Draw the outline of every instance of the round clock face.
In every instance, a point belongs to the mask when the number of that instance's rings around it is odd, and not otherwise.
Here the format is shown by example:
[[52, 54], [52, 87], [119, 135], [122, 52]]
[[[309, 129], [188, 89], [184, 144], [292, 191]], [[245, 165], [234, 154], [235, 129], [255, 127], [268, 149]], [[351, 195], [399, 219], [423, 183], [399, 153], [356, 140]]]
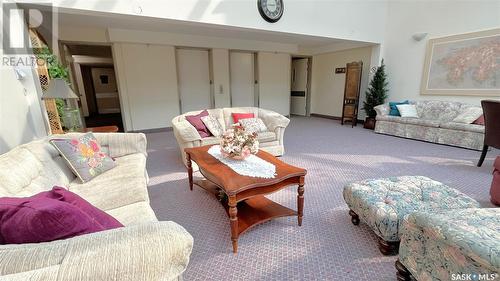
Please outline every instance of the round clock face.
[[281, 17], [283, 13], [284, 6], [283, 5], [283, 0], [258, 0], [258, 6], [259, 12], [264, 19], [269, 22], [277, 22]]

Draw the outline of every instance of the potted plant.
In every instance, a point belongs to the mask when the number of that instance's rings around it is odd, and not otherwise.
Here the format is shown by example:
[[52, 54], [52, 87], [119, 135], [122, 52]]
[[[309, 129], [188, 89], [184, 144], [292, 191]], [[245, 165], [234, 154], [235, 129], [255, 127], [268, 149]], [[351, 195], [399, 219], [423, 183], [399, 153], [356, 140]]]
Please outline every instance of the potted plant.
[[377, 69], [371, 81], [368, 89], [365, 94], [366, 98], [363, 104], [363, 109], [367, 116], [364, 123], [364, 128], [369, 129], [374, 129], [376, 120], [375, 121], [376, 113], [373, 107], [384, 103], [387, 97], [388, 88], [387, 90], [388, 83], [385, 71], [385, 65], [383, 59], [380, 66]]

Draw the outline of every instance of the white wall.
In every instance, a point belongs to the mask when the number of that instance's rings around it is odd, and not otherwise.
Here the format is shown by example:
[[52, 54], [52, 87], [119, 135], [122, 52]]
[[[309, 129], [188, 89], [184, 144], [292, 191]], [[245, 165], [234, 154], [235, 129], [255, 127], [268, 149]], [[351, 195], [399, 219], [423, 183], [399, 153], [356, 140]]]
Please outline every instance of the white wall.
[[269, 23], [260, 17], [255, 0], [172, 0], [166, 1], [150, 0], [116, 1], [89, 0], [81, 1], [54, 0], [53, 4], [63, 10], [78, 13], [86, 13], [74, 9], [103, 12], [130, 15], [139, 15], [164, 19], [213, 24], [247, 28], [268, 30], [301, 34], [307, 34], [328, 37], [373, 42], [381, 42], [384, 36], [384, 32], [387, 9], [387, 1], [349, 1], [345, 0], [319, 1], [289, 0], [284, 3], [284, 13], [280, 21], [276, 23]]
[[363, 67], [360, 94], [360, 101], [358, 118], [363, 119], [365, 115], [362, 109], [362, 104], [369, 81], [369, 72], [372, 54], [372, 47], [360, 48], [313, 56], [312, 69], [311, 96], [311, 113], [319, 114], [337, 117], [341, 118], [345, 84], [345, 74], [335, 74], [335, 68], [345, 67], [347, 63], [355, 61], [363, 61]]
[[290, 75], [291, 59], [290, 54], [259, 52], [258, 55], [258, 65], [259, 107], [266, 109], [272, 110], [281, 114], [286, 115], [290, 115]]
[[[37, 92], [35, 84], [32, 77], [30, 68], [22, 70], [27, 74], [25, 79], [21, 81], [17, 80], [13, 68], [3, 66], [0, 70], [0, 154], [5, 152], [16, 146], [47, 135], [45, 124], [45, 118], [42, 113], [40, 103], [40, 97]], [[1, 50], [0, 54], [3, 55]]]
[[[461, 101], [479, 105], [479, 100], [492, 97], [450, 96], [438, 96], [420, 95], [420, 85], [422, 76], [425, 54], [425, 50], [428, 39], [432, 38], [496, 28], [500, 27], [500, 1], [489, 1], [389, 1], [388, 11], [388, 21], [385, 41], [383, 45], [383, 57], [387, 66], [387, 72], [389, 83], [389, 100], [396, 100], [412, 99], [414, 100], [431, 99]], [[421, 32], [430, 33], [424, 40], [417, 42], [412, 39], [412, 35]]]
[[126, 131], [132, 130], [133, 131], [158, 128], [171, 127], [171, 121], [175, 116], [179, 115], [179, 101], [176, 69], [175, 52], [175, 48], [170, 46], [139, 44], [121, 44], [117, 43], [113, 45], [113, 50], [118, 80], [121, 106], [123, 110]]

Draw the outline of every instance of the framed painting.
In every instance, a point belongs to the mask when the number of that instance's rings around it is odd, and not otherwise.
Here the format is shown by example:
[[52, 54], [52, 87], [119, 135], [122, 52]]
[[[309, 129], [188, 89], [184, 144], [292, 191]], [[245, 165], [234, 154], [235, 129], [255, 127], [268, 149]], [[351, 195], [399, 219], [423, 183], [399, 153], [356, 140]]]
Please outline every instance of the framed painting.
[[485, 31], [463, 34], [431, 39], [428, 42], [424, 67], [421, 85], [421, 95], [455, 95], [488, 96], [500, 96], [500, 29], [494, 29]]

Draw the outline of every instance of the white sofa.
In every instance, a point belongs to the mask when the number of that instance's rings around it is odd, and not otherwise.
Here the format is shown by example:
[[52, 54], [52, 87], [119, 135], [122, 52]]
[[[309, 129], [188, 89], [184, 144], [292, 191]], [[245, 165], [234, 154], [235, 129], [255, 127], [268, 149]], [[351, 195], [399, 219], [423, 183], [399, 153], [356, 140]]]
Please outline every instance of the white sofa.
[[[180, 279], [188, 264], [193, 244], [193, 238], [182, 226], [170, 221], [159, 222], [149, 204], [147, 188], [148, 177], [146, 170], [146, 138], [144, 134], [115, 133], [109, 134], [95, 133], [96, 139], [117, 163], [116, 167], [83, 184], [76, 178], [46, 138], [22, 145], [0, 156], [0, 197], [21, 197], [28, 196], [51, 189], [56, 185], [67, 188], [120, 221], [125, 227], [75, 237], [63, 240], [43, 243], [0, 245], [0, 280], [175, 280]], [[69, 137], [77, 134], [68, 134], [54, 137]]]
[[428, 101], [421, 101], [409, 102], [415, 104], [419, 118], [406, 118], [389, 115], [390, 109], [388, 104], [379, 105], [374, 108], [377, 113], [376, 120], [375, 132], [385, 134], [443, 144], [461, 147], [478, 150], [482, 150], [484, 137], [484, 125], [457, 123], [451, 121], [468, 107], [473, 107], [475, 106], [459, 102], [437, 101], [426, 100]]
[[[284, 131], [291, 120], [278, 113], [260, 108], [250, 107], [235, 107], [233, 108], [207, 109], [209, 115], [215, 116], [219, 121], [225, 130], [229, 128], [233, 123], [232, 113], [253, 113], [255, 117], [263, 120], [268, 130], [267, 132], [262, 132], [258, 134], [259, 148], [276, 156], [280, 156], [284, 154], [285, 150], [283, 142]], [[198, 111], [188, 112], [176, 117], [172, 119], [173, 130], [179, 146], [183, 162], [186, 164], [186, 158], [184, 148], [197, 147], [207, 145], [218, 144], [221, 138], [211, 137], [202, 138], [197, 131], [185, 118], [186, 115], [196, 115], [202, 111]]]

